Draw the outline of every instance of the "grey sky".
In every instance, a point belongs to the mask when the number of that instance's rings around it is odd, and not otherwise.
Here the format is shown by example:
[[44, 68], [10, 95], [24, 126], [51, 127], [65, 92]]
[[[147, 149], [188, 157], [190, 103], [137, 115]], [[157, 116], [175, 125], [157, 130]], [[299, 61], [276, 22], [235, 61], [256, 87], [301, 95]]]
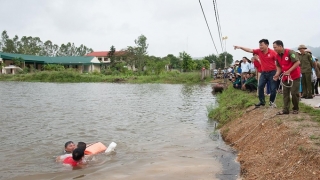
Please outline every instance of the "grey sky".
[[[2, 7], [0, 13], [0, 30], [7, 30], [11, 38], [15, 35], [38, 36], [42, 41], [50, 40], [57, 44], [73, 42], [78, 46], [82, 43], [96, 51], [108, 50], [112, 44], [117, 50], [134, 45], [134, 40], [143, 33], [147, 38], [149, 45], [148, 51], [150, 55], [165, 56], [170, 53], [176, 55], [181, 51], [185, 51], [195, 57], [202, 57], [216, 52], [210, 38], [201, 10], [198, 0], [68, 0], [0, 0]], [[271, 42], [278, 39], [283, 40], [286, 47], [296, 47], [301, 43], [317, 47], [320, 46], [320, 0], [294, 0], [217, 0], [219, 14], [223, 36], [228, 36], [227, 45], [227, 51], [234, 55], [234, 59], [239, 59], [243, 56], [251, 56], [240, 50], [233, 50], [232, 45], [240, 45], [252, 48], [257, 48], [259, 39], [266, 38]], [[219, 41], [212, 0], [201, 0], [205, 12], [219, 53], [221, 53], [221, 46]]]

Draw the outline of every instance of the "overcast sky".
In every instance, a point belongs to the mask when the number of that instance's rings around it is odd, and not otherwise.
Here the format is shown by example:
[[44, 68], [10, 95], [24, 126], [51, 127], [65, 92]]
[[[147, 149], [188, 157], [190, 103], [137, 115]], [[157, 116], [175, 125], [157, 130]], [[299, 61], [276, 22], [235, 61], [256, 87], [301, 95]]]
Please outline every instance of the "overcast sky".
[[[149, 55], [162, 56], [169, 54], [178, 55], [180, 51], [185, 51], [193, 57], [202, 57], [216, 52], [207, 29], [198, 0], [0, 0], [1, 5], [0, 16], [0, 30], [7, 30], [10, 37], [17, 35], [21, 38], [23, 36], [38, 36], [43, 41], [50, 40], [57, 44], [73, 42], [77, 45], [83, 44], [97, 51], [109, 50], [110, 46], [114, 45], [117, 50], [134, 45], [134, 40], [141, 34], [146, 35], [149, 46], [148, 51]], [[222, 36], [228, 36], [227, 45], [227, 51], [233, 55], [235, 60], [250, 55], [240, 50], [233, 50], [233, 45], [239, 45], [254, 48], [258, 48], [258, 41], [263, 38], [267, 38], [271, 43], [275, 40], [283, 40], [285, 47], [297, 47], [300, 43], [316, 47], [320, 47], [320, 0], [270, 0], [266, 1], [260, 0], [217, 0]], [[222, 53], [214, 13], [212, 0], [201, 0], [218, 52]]]

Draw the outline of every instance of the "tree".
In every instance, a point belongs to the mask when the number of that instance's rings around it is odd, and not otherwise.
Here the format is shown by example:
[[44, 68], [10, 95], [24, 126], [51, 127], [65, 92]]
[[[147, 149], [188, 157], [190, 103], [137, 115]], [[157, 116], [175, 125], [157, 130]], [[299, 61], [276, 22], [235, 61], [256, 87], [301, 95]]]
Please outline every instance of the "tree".
[[49, 40], [47, 40], [43, 45], [41, 49], [40, 54], [42, 56], [46, 56], [53, 57], [57, 55], [59, 48], [60, 47], [56, 44], [54, 44]]
[[190, 55], [185, 52], [180, 52], [179, 54], [180, 59], [182, 59], [182, 67], [184, 72], [192, 71], [194, 68], [194, 63]]
[[143, 68], [145, 64], [145, 55], [147, 55], [147, 51], [148, 45], [146, 42], [147, 38], [143, 35], [141, 35], [138, 37], [139, 38], [134, 41], [136, 45], [136, 51], [137, 63], [139, 71], [143, 71]]
[[2, 52], [13, 53], [17, 53], [17, 42], [19, 38], [17, 37], [19, 36], [16, 36], [12, 39], [10, 39], [7, 33], [8, 32], [4, 30], [2, 33], [1, 38], [1, 40]]
[[124, 48], [125, 53], [124, 58], [127, 64], [127, 66], [129, 66], [133, 69], [137, 63], [137, 49], [136, 47], [128, 46], [125, 50]]
[[110, 48], [110, 49], [107, 56], [108, 56], [109, 59], [110, 57], [111, 64], [110, 62], [111, 66], [112, 67], [113, 67], [115, 63], [114, 55], [116, 50], [114, 46], [112, 45]]
[[209, 61], [204, 59], [205, 60], [194, 60], [195, 65], [196, 63], [196, 68], [194, 69], [198, 70], [201, 70], [203, 68], [209, 69], [210, 68], [210, 64]]
[[217, 56], [213, 54], [206, 56], [203, 58], [209, 61], [209, 63], [213, 63], [217, 60]]
[[18, 53], [22, 54], [35, 55], [40, 55], [41, 53], [42, 48], [43, 44], [39, 37], [34, 37], [28, 36], [30, 37], [23, 36], [17, 46], [18, 50]]
[[208, 60], [204, 59], [203, 61], [202, 59], [203, 64], [206, 69], [209, 69], [210, 67], [210, 62]]
[[76, 49], [74, 45], [74, 43], [67, 42], [69, 43], [65, 44], [62, 44], [59, 49], [57, 53], [57, 56], [75, 56], [76, 54]]
[[220, 54], [219, 54], [218, 58], [216, 55], [212, 54], [205, 57], [204, 58], [204, 59], [209, 61], [211, 63], [215, 63], [217, 69], [218, 68], [222, 68], [222, 70], [225, 66], [225, 55], [227, 55], [226, 62], [227, 60], [227, 66], [231, 64], [233, 61], [233, 56], [230, 54], [225, 52]]
[[161, 57], [150, 56], [146, 56], [146, 61], [147, 73], [153, 73], [157, 75], [158, 75], [162, 72], [165, 71], [165, 68], [168, 63], [169, 65], [169, 60], [160, 58]]
[[93, 51], [92, 49], [87, 47], [82, 44], [78, 47], [76, 47], [74, 43], [72, 43], [68, 42], [67, 44], [63, 44], [60, 46], [56, 44], [53, 44], [53, 42], [49, 40], [45, 41], [45, 43], [43, 43], [39, 37], [25, 36], [24, 35], [21, 39], [16, 35], [15, 34], [14, 38], [10, 39], [7, 33], [8, 32], [4, 30], [1, 35], [0, 47], [0, 51], [10, 53], [16, 53], [32, 55], [51, 56], [83, 56]]
[[75, 50], [77, 51], [77, 55], [79, 56], [83, 56], [89, 53], [93, 52], [93, 49], [89, 48], [82, 44]]
[[60, 45], [59, 49], [57, 53], [57, 56], [67, 56], [68, 52], [68, 46], [65, 44], [61, 44], [61, 47]]
[[220, 54], [218, 59], [220, 59], [220, 64], [219, 68], [225, 68], [225, 55], [226, 57], [226, 67], [230, 66], [230, 65], [233, 61], [233, 56], [230, 54], [226, 52]]
[[40, 54], [42, 56], [52, 56], [53, 53], [52, 52], [53, 45], [51, 41], [49, 40], [47, 40], [43, 45], [41, 49]]
[[24, 58], [23, 60], [20, 56], [19, 58], [14, 58], [12, 59], [13, 63], [15, 66], [19, 66], [19, 68], [24, 61]]
[[193, 61], [196, 63], [196, 70], [199, 70], [203, 68], [204, 66], [203, 61], [201, 60], [197, 60]]
[[180, 69], [182, 67], [181, 63], [182, 63], [180, 59], [177, 57], [171, 54], [168, 54], [167, 56], [162, 59], [164, 59], [169, 61], [170, 65], [171, 66], [168, 68], [172, 69], [170, 68], [175, 69]]

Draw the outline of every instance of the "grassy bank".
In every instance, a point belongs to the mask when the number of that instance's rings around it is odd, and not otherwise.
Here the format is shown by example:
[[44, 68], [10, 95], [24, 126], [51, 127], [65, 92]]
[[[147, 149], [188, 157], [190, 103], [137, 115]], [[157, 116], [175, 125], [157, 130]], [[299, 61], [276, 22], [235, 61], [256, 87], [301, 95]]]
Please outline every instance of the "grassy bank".
[[[230, 87], [217, 96], [218, 107], [211, 107], [209, 110], [209, 117], [219, 122], [219, 127], [221, 127], [225, 124], [232, 120], [242, 116], [246, 112], [247, 108], [253, 105], [258, 102], [258, 99], [256, 93], [250, 93], [239, 90]], [[314, 108], [304, 104], [299, 103], [300, 111], [306, 113], [310, 115], [314, 121], [320, 122], [320, 111], [315, 110]], [[281, 110], [283, 106], [283, 98], [281, 94], [277, 94], [276, 100], [276, 104], [279, 110]], [[268, 102], [268, 98], [266, 95], [266, 102]]]
[[209, 111], [209, 116], [215, 120], [220, 122], [219, 126], [221, 134], [225, 142], [231, 146], [237, 151], [238, 155], [237, 160], [240, 164], [240, 174], [242, 179], [319, 179], [320, 171], [319, 167], [320, 157], [320, 111], [300, 102], [300, 110], [299, 114], [276, 115], [277, 112], [282, 110], [283, 105], [281, 93], [277, 95], [276, 100], [277, 108], [264, 107], [253, 109], [258, 100], [256, 93], [249, 93], [230, 87], [222, 93], [218, 95], [218, 103], [217, 107], [212, 107]]
[[38, 82], [116, 82], [139, 83], [168, 83], [173, 84], [188, 83], [192, 83], [209, 82], [212, 78], [207, 78], [203, 81], [201, 81], [200, 73], [198, 72], [181, 73], [177, 71], [167, 72], [163, 73], [159, 75], [135, 75], [129, 74], [109, 75], [105, 75], [100, 73], [96, 73], [84, 74], [73, 71], [65, 70], [67, 71], [42, 71], [33, 73], [23, 74], [10, 75], [0, 74], [0, 81], [15, 81]]

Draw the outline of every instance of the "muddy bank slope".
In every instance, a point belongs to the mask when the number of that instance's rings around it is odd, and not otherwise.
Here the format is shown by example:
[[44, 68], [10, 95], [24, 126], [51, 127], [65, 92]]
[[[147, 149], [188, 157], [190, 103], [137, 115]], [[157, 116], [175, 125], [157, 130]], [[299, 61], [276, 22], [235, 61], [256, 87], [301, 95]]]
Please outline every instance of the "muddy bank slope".
[[241, 175], [243, 179], [320, 179], [320, 129], [318, 111], [305, 105], [301, 104], [301, 110], [299, 114], [280, 115], [275, 115], [281, 108], [281, 96], [277, 97], [278, 108], [263, 107], [255, 109], [251, 106], [252, 102], [257, 100], [254, 93], [249, 93], [238, 91], [229, 88], [225, 92], [218, 96], [219, 106], [210, 113], [211, 117], [222, 122], [221, 132], [226, 142], [238, 151], [238, 160], [241, 165]]

